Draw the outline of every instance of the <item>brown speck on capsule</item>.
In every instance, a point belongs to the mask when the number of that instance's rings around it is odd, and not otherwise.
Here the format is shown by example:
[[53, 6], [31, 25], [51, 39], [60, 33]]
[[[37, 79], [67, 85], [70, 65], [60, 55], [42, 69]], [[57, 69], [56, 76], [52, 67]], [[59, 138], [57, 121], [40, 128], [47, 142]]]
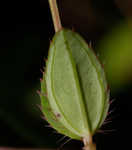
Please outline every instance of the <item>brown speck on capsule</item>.
[[62, 116], [58, 113], [57, 113], [54, 115], [58, 118], [60, 118]]

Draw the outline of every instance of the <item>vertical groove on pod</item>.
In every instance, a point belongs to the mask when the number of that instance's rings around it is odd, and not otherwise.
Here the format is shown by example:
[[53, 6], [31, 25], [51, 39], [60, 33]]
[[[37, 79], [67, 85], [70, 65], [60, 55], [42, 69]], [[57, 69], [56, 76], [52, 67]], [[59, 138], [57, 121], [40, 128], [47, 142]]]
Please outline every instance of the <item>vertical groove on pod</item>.
[[[78, 83], [79, 92], [81, 93], [82, 101], [84, 109], [81, 111], [85, 111], [83, 112], [87, 115], [84, 115], [88, 117], [85, 117], [87, 121], [86, 120], [87, 124], [88, 130], [91, 135], [91, 126], [89, 118], [88, 111], [86, 106], [86, 102], [84, 96], [84, 94], [82, 90], [82, 86], [80, 81], [80, 77], [78, 73], [77, 67], [75, 63], [76, 62], [74, 62], [75, 66], [74, 64], [75, 68], [74, 66], [75, 70], [76, 78], [77, 85]], [[65, 40], [67, 44], [67, 46], [69, 50], [70, 55], [72, 56], [71, 49], [70, 51], [71, 48], [68, 39], [67, 41]], [[68, 32], [64, 30], [63, 33], [65, 38], [65, 32]], [[72, 57], [73, 62], [74, 60]]]
[[[71, 63], [73, 67], [73, 71], [75, 79], [76, 87], [77, 85], [78, 94], [80, 97], [81, 101], [79, 101], [80, 110], [81, 112], [84, 123], [84, 128], [86, 128], [90, 135], [90, 128], [88, 118], [86, 117], [87, 115], [85, 114], [87, 114], [85, 104], [83, 99], [84, 97], [83, 98], [83, 93], [81, 92], [81, 88], [79, 80], [79, 78], [77, 70], [76, 65], [72, 56], [72, 55], [68, 41], [66, 39], [65, 34], [65, 30], [63, 30], [64, 41], [65, 41], [67, 49], [71, 62]], [[85, 109], [83, 109], [84, 107]]]

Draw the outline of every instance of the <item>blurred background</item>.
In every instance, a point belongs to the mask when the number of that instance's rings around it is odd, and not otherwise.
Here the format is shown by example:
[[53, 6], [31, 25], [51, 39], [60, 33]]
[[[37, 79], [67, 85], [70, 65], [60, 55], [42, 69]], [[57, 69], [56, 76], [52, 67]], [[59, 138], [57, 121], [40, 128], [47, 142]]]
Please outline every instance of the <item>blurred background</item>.
[[[40, 89], [40, 78], [43, 76], [40, 70], [44, 68], [50, 41], [54, 34], [54, 30], [51, 16], [48, 4], [48, 0], [18, 0], [20, 1], [13, 0], [11, 1], [8, 0], [4, 1], [0, 1], [0, 147], [35, 148], [60, 148], [68, 139], [59, 140], [64, 136], [58, 134], [52, 129], [47, 127], [47, 123], [41, 118], [42, 115], [38, 107], [40, 100], [36, 91]], [[130, 149], [131, 145], [132, 109], [132, 59], [132, 23], [131, 19], [132, 15], [132, 0], [113, 0], [109, 1], [103, 0], [58, 0], [58, 3], [63, 26], [74, 30], [78, 32], [84, 37], [87, 42], [91, 44], [104, 67], [110, 88], [111, 92], [111, 100], [114, 100], [110, 107], [110, 111], [114, 111], [107, 117], [112, 121], [102, 127], [103, 132], [101, 131], [94, 136], [94, 139], [97, 144], [98, 150], [105, 150]], [[72, 140], [63, 146], [73, 149], [79, 149], [83, 146], [81, 142]]]

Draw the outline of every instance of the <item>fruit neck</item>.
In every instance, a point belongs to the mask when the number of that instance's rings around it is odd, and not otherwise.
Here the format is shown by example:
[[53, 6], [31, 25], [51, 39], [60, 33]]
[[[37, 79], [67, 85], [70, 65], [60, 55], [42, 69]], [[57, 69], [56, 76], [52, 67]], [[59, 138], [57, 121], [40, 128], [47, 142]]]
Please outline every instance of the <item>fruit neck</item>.
[[92, 136], [87, 136], [89, 137], [84, 137], [83, 140], [84, 145], [83, 150], [96, 150], [96, 145], [93, 143]]

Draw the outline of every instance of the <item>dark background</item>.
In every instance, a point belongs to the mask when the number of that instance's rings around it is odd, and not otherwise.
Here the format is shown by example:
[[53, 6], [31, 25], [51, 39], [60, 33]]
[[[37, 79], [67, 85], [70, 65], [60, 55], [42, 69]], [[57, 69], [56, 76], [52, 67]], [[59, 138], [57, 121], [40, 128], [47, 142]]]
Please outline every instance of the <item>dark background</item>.
[[[62, 136], [54, 132], [53, 129], [45, 127], [47, 123], [41, 119], [42, 114], [37, 106], [41, 102], [36, 92], [40, 87], [40, 82], [39, 80], [42, 76], [41, 70], [45, 65], [44, 58], [47, 58], [48, 48], [53, 35], [54, 35], [54, 30], [51, 16], [48, 4], [48, 0], [18, 0], [20, 1], [13, 0], [11, 1], [8, 0], [4, 1], [0, 1], [0, 146], [5, 147], [16, 147], [20, 148], [27, 147], [33, 148], [56, 147], [60, 147], [67, 139], [57, 142]], [[101, 38], [102, 39], [116, 26], [118, 29], [118, 25], [122, 22], [126, 24], [131, 16], [131, 3], [129, 0], [125, 1], [121, 0], [116, 1], [96, 0], [58, 0], [59, 7], [63, 25], [68, 28], [73, 29], [81, 34], [85, 38], [88, 43], [91, 41], [94, 49], [98, 54], [98, 49]], [[109, 82], [111, 90], [111, 99], [115, 98], [115, 101], [111, 105], [110, 110], [115, 110], [111, 115], [112, 122], [103, 127], [104, 133], [97, 133], [94, 137], [94, 139], [97, 144], [98, 149], [105, 150], [130, 149], [131, 145], [132, 110], [131, 106], [132, 102], [131, 103], [132, 97], [131, 98], [132, 88], [132, 77], [131, 75], [132, 65], [129, 63], [129, 78], [116, 86], [116, 79], [112, 78], [113, 83]], [[80, 149], [82, 145], [81, 142], [72, 140], [63, 146], [65, 147], [69, 147], [73, 149]], [[130, 42], [130, 51], [132, 51], [132, 47]], [[116, 69], [112, 71], [116, 74]], [[107, 80], [111, 82], [111, 79]]]

